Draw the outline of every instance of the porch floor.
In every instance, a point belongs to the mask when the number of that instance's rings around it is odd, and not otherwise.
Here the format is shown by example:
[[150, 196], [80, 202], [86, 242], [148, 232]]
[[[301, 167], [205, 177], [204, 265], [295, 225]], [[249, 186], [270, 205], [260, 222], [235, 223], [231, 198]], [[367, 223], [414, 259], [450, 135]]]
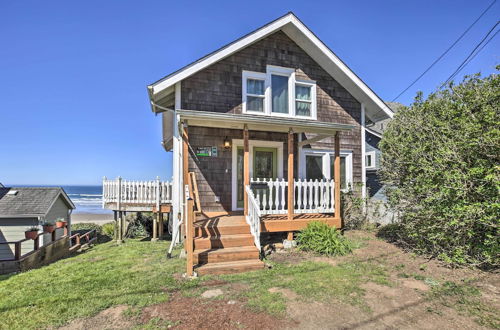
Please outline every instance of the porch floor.
[[[297, 231], [305, 228], [310, 221], [319, 221], [324, 222], [331, 226], [335, 226], [337, 228], [341, 229], [341, 220], [333, 216], [335, 215], [328, 213], [305, 213], [303, 214], [295, 214], [293, 220], [288, 220], [287, 214], [279, 214], [263, 215], [261, 218], [261, 232], [278, 232]], [[226, 227], [242, 225], [246, 225], [245, 217], [242, 212], [237, 212], [221, 213], [206, 213], [198, 218], [194, 225], [197, 227], [205, 227], [212, 228], [213, 232], [218, 227]]]

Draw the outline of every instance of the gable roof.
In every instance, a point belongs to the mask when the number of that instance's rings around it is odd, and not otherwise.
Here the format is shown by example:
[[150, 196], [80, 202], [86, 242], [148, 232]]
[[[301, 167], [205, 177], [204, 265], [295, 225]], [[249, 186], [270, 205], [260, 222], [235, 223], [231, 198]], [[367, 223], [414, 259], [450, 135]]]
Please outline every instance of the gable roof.
[[[154, 102], [174, 92], [175, 84], [192, 75], [254, 43], [280, 30], [286, 34], [339, 83], [360, 102], [364, 103], [366, 114], [371, 120], [375, 121], [392, 118], [393, 112], [349, 67], [291, 12], [277, 19], [192, 63], [172, 73], [148, 86], [149, 98]], [[156, 112], [154, 105], [152, 110]]]
[[45, 216], [50, 210], [55, 201], [61, 196], [70, 209], [75, 209], [74, 205], [62, 188], [58, 187], [4, 187], [0, 189], [0, 218], [11, 217], [34, 217]]

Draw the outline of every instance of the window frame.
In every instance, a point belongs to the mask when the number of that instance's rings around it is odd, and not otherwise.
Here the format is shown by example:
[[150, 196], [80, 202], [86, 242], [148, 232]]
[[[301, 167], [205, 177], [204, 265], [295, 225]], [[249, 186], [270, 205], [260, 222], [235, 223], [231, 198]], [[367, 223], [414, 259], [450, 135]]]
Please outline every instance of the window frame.
[[[249, 114], [302, 119], [317, 120], [317, 112], [316, 81], [300, 79], [296, 79], [295, 70], [296, 69], [270, 65], [266, 65], [266, 73], [242, 70], [242, 113]], [[288, 113], [272, 112], [272, 75], [276, 75], [288, 77]], [[265, 89], [264, 94], [264, 111], [262, 112], [250, 110], [247, 109], [247, 96], [255, 96], [259, 97], [259, 95], [247, 94], [247, 79], [263, 80]], [[296, 115], [296, 100], [295, 89], [296, 85], [311, 87], [311, 112], [310, 116], [300, 116]]]
[[[369, 152], [365, 152], [365, 169], [376, 169], [376, 152], [374, 151], [367, 151]], [[372, 163], [369, 167], [367, 164], [368, 163], [367, 160], [368, 157], [371, 157], [372, 161]]]
[[[312, 81], [304, 80], [297, 80], [296, 78], [293, 88], [294, 98], [293, 103], [294, 113], [294, 117], [298, 118], [309, 119], [315, 119], [317, 118], [316, 111], [316, 82]], [[296, 97], [295, 89], [297, 85], [302, 86], [310, 87], [311, 89], [311, 101], [310, 116], [305, 116], [297, 115], [296, 112], [296, 103], [297, 101], [302, 102], [308, 102], [303, 100], [298, 100]]]
[[[248, 71], [243, 71], [242, 78], [243, 79], [242, 84], [242, 99], [243, 113], [265, 115], [267, 111], [267, 77], [265, 73], [256, 72]], [[251, 94], [247, 93], [247, 81], [248, 79], [264, 81], [264, 94], [263, 96], [255, 94]], [[256, 97], [263, 97], [263, 112], [252, 110], [247, 110], [247, 96]]]
[[[299, 168], [299, 175], [301, 179], [306, 179], [306, 156], [322, 156], [322, 164], [323, 176], [327, 179], [334, 179], [330, 177], [331, 157], [335, 157], [335, 151], [330, 149], [322, 149], [302, 148], [300, 159]], [[352, 150], [344, 150], [340, 149], [340, 157], [345, 157], [346, 172], [345, 181], [345, 187], [348, 187], [340, 190], [343, 192], [349, 191], [349, 187], [353, 188], [353, 173]]]

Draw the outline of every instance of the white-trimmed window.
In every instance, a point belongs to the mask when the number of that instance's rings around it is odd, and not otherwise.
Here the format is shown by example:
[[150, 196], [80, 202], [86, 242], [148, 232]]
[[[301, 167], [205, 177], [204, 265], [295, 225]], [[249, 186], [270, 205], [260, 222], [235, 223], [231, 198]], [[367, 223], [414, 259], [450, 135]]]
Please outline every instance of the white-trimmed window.
[[266, 75], [262, 73], [245, 71], [243, 73], [243, 94], [244, 98], [245, 112], [256, 113], [266, 113], [266, 99], [265, 95], [266, 89]]
[[313, 114], [316, 115], [316, 92], [315, 83], [304, 81], [296, 81], [295, 86], [295, 116], [300, 117], [311, 118]]
[[261, 114], [266, 115], [304, 118], [311, 119], [316, 119], [316, 85], [315, 81], [295, 80], [295, 69], [268, 65], [266, 68], [266, 73], [243, 71], [243, 86], [242, 93], [243, 113]]
[[[300, 166], [300, 174], [301, 178], [309, 180], [333, 179], [334, 177], [334, 158], [335, 156], [334, 151], [303, 148], [301, 153]], [[341, 150], [340, 155], [340, 167], [341, 189], [345, 191], [348, 187], [352, 187], [353, 178], [352, 161], [352, 151]]]
[[365, 168], [368, 169], [375, 169], [376, 167], [376, 155], [375, 151], [370, 151], [365, 153]]

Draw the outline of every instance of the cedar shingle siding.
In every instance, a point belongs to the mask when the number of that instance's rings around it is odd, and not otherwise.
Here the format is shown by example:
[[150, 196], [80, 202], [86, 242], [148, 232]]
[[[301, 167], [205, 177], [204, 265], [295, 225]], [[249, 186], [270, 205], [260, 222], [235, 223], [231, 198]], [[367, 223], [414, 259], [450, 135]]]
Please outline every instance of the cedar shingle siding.
[[[317, 84], [317, 113], [318, 121], [352, 124], [356, 125], [355, 129], [341, 134], [341, 149], [353, 150], [353, 183], [361, 182], [361, 150], [360, 103], [355, 99], [350, 94], [284, 33], [279, 31], [183, 80], [181, 86], [181, 109], [233, 113], [242, 113], [242, 70], [266, 72], [266, 65], [273, 65], [294, 68], [297, 79], [315, 80]], [[201, 206], [207, 211], [231, 210], [231, 151], [224, 150], [222, 146], [224, 137], [242, 139], [242, 130], [227, 130], [190, 127], [189, 131], [191, 145], [195, 151], [196, 146], [219, 146], [219, 156], [195, 160], [190, 156], [190, 170], [196, 170], [203, 201]], [[286, 134], [258, 132], [251, 132], [250, 139], [254, 139], [285, 142], [284, 150], [286, 154]], [[333, 149], [333, 137], [314, 144], [313, 147], [325, 149]], [[221, 200], [220, 205], [214, 202], [214, 196], [219, 196]], [[284, 157], [284, 169], [286, 173], [286, 157]]]

